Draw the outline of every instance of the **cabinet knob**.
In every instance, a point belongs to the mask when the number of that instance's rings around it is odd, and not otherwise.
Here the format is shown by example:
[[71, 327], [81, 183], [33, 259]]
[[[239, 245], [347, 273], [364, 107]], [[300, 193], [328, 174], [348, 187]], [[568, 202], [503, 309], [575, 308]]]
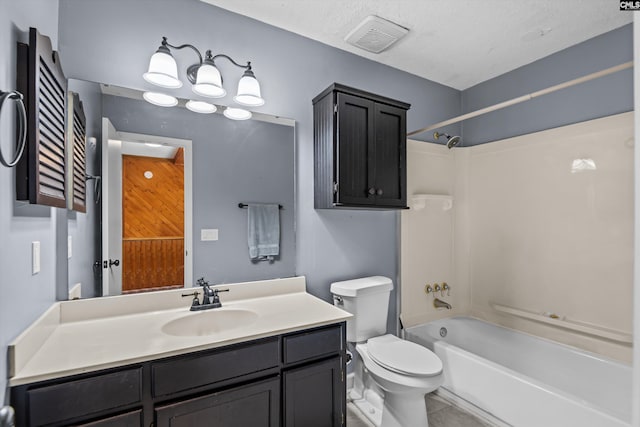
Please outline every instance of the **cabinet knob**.
[[376, 194], [379, 196], [383, 195], [383, 190], [381, 189], [377, 189]]
[[375, 188], [372, 187], [368, 189], [368, 194], [371, 195], [375, 195], [376, 193], [376, 192]]

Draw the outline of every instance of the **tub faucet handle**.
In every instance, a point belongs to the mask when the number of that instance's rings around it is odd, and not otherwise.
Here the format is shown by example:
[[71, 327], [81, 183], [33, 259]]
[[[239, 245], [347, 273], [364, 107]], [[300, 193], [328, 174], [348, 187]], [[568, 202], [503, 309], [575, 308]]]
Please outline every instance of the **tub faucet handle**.
[[442, 296], [444, 296], [444, 292], [446, 289], [447, 293], [447, 296], [450, 296], [451, 287], [445, 282], [443, 282], [442, 287]]
[[433, 293], [433, 289], [430, 284], [426, 284], [424, 290], [425, 294], [429, 295], [429, 294]]
[[441, 287], [440, 285], [436, 283], [434, 286], [434, 293], [437, 292], [441, 292]]

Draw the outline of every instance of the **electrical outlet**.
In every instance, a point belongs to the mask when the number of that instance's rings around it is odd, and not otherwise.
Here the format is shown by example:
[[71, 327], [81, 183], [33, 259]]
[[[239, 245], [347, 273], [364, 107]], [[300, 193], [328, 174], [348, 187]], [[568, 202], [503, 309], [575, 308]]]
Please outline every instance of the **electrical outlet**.
[[218, 229], [201, 229], [201, 241], [217, 241], [218, 239]]
[[72, 257], [72, 236], [68, 236], [68, 248], [67, 255], [68, 259], [71, 259]]
[[40, 242], [38, 241], [33, 241], [32, 244], [32, 275], [38, 274], [40, 271]]

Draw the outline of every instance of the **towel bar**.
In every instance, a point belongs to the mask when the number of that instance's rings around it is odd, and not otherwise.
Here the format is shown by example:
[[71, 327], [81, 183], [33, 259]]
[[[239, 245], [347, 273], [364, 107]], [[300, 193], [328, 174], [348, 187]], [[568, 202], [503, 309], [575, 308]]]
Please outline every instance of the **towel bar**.
[[[242, 203], [238, 203], [238, 207], [240, 208], [244, 208], [248, 207], [248, 204]], [[279, 204], [278, 205], [279, 209], [282, 210], [283, 208], [283, 206]]]

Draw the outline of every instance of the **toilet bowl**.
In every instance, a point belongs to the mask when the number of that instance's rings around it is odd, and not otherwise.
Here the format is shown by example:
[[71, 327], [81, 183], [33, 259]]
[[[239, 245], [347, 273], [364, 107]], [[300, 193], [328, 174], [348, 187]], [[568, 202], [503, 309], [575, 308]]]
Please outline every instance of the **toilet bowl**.
[[443, 382], [442, 363], [438, 356], [426, 348], [414, 343], [403, 340], [393, 335], [385, 334], [389, 296], [393, 285], [390, 279], [379, 276], [332, 283], [331, 288], [335, 304], [355, 315], [347, 322], [347, 342], [355, 344], [354, 365], [354, 384], [349, 393], [349, 398], [376, 427], [428, 427], [425, 399], [425, 394], [437, 389]]
[[442, 362], [433, 352], [417, 344], [402, 340], [392, 334], [372, 338], [366, 343], [356, 344], [356, 350], [361, 359], [363, 380], [361, 389], [351, 393], [354, 403], [374, 425], [385, 427], [424, 427], [428, 425], [425, 401], [425, 394], [435, 390], [443, 383]]

